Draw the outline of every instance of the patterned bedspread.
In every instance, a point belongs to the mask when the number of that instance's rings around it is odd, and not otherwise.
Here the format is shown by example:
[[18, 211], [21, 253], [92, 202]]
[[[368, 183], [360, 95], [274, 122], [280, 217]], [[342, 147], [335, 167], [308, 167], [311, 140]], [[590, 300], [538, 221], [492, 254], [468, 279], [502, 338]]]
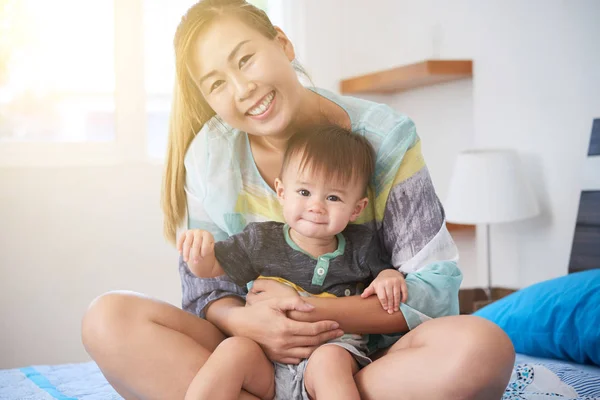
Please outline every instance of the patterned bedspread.
[[502, 400], [515, 400], [519, 399], [528, 400], [556, 400], [560, 399], [569, 400], [585, 400], [600, 399], [600, 369], [594, 373], [558, 362], [546, 362], [542, 364], [537, 363], [522, 363], [515, 366], [510, 382]]
[[[95, 363], [87, 363], [58, 365], [50, 366], [36, 366], [17, 369], [0, 370], [0, 400], [117, 400], [121, 398], [105, 380]], [[553, 360], [532, 359], [518, 356], [513, 375], [502, 400], [600, 400], [600, 367], [585, 367]]]

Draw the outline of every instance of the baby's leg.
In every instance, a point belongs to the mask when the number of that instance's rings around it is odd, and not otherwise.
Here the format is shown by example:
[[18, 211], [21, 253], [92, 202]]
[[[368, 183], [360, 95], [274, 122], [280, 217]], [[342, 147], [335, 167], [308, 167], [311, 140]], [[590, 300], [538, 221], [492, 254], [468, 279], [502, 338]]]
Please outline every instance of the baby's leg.
[[249, 339], [241, 337], [230, 337], [221, 342], [202, 367], [193, 380], [186, 393], [185, 400], [197, 400], [204, 399], [225, 400], [238, 399], [242, 389], [262, 399], [273, 399], [275, 392], [273, 363], [268, 359], [259, 345], [255, 342]]
[[350, 352], [342, 347], [331, 344], [326, 344], [316, 349], [309, 359], [304, 376], [304, 381], [307, 392], [312, 399], [328, 399], [360, 400], [358, 389], [354, 380], [354, 376], [359, 370], [358, 364]]

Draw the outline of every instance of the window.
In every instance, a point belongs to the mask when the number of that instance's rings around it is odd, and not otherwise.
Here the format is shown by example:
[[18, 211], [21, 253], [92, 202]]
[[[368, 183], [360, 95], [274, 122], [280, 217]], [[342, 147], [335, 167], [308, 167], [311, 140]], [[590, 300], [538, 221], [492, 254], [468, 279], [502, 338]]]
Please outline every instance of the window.
[[[54, 166], [101, 165], [162, 160], [166, 150], [168, 120], [174, 76], [174, 59], [172, 43], [176, 27], [185, 11], [198, 0], [114, 0], [92, 1], [70, 0], [0, 0], [0, 166]], [[291, 0], [250, 0], [254, 4], [267, 10], [274, 23], [280, 26], [282, 10]]]
[[75, 0], [0, 0], [0, 142], [107, 142], [115, 139], [115, 110], [114, 33], [115, 29], [113, 4], [109, 1], [94, 2]]

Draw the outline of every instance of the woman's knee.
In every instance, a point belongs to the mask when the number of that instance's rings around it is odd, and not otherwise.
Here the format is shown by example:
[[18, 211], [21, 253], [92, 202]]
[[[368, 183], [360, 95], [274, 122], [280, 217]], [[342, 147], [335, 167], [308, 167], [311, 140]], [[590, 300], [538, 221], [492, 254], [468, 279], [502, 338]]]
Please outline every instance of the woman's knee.
[[[438, 326], [433, 329], [424, 337], [431, 344], [437, 342], [443, 343], [445, 356], [452, 359], [452, 372], [445, 377], [448, 383], [447, 387], [452, 397], [468, 399], [491, 399], [500, 398], [506, 387], [514, 365], [515, 353], [511, 340], [498, 326], [482, 318], [471, 316], [457, 316], [455, 317], [442, 318], [429, 322], [438, 322]], [[415, 338], [413, 345], [423, 344], [422, 338]], [[445, 340], [441, 340], [442, 336], [446, 336]], [[434, 328], [434, 323], [429, 327]]]
[[139, 295], [129, 292], [108, 292], [94, 299], [88, 308], [82, 320], [81, 332], [83, 345], [90, 354], [101, 348], [108, 343], [115, 345], [120, 338], [124, 337], [125, 331], [142, 318], [144, 314], [137, 312]]
[[513, 344], [507, 334], [495, 324], [482, 318], [469, 316], [465, 327], [470, 328], [469, 333], [464, 335], [459, 344], [464, 350], [463, 366], [472, 372], [472, 382], [474, 387], [466, 386], [467, 394], [470, 388], [473, 394], [470, 398], [477, 399], [487, 399], [500, 398], [505, 390], [513, 370], [515, 359], [515, 352]]
[[475, 362], [483, 366], [488, 366], [494, 363], [496, 368], [501, 367], [510, 367], [511, 371], [515, 358], [515, 353], [513, 345], [510, 339], [503, 330], [493, 323], [482, 318], [471, 316], [460, 316], [456, 317], [456, 331], [454, 337], [457, 349], [459, 354], [466, 358], [466, 362]]
[[480, 317], [462, 315], [458, 316], [444, 317], [431, 320], [421, 325], [402, 338], [393, 348], [399, 349], [411, 347], [436, 346], [446, 346], [449, 351], [470, 356], [480, 354], [495, 354], [500, 356], [504, 362], [514, 362], [514, 349], [510, 339], [503, 330], [493, 323]]

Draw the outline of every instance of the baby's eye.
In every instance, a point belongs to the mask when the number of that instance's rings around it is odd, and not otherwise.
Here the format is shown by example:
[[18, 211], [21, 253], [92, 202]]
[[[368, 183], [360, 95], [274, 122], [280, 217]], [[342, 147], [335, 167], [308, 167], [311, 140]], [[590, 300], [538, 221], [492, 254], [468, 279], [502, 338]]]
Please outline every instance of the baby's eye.
[[306, 197], [310, 196], [310, 192], [309, 191], [304, 189], [300, 189], [299, 191], [298, 189], [298, 193], [302, 196]]
[[336, 202], [341, 200], [338, 196], [332, 195], [331, 195], [327, 197], [328, 202], [329, 201]]
[[214, 91], [216, 89], [223, 83], [225, 82], [223, 80], [219, 80], [215, 82], [211, 85], [210, 92]]

